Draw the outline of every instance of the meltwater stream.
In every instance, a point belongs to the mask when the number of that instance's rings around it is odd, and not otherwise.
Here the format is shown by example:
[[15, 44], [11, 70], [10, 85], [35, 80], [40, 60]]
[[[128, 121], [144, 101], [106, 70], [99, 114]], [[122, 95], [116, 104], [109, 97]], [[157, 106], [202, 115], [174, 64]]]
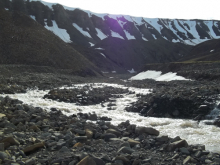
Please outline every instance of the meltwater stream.
[[[30, 90], [26, 93], [22, 94], [15, 94], [7, 95], [12, 98], [21, 100], [23, 103], [31, 105], [37, 107], [41, 107], [49, 111], [53, 107], [61, 110], [64, 114], [69, 115], [75, 114], [79, 112], [86, 113], [90, 113], [95, 112], [99, 116], [107, 116], [113, 119], [112, 120], [111, 123], [115, 125], [119, 124], [123, 121], [129, 120], [131, 124], [135, 124], [139, 126], [150, 126], [160, 131], [160, 135], [167, 135], [170, 137], [174, 137], [179, 136], [183, 139], [186, 139], [189, 144], [204, 144], [207, 150], [220, 153], [220, 146], [219, 148], [220, 140], [220, 128], [216, 127], [212, 125], [205, 125], [204, 121], [199, 123], [195, 121], [190, 120], [163, 118], [146, 117], [140, 116], [136, 113], [128, 112], [123, 109], [127, 106], [133, 102], [137, 101], [136, 93], [146, 94], [150, 93], [150, 89], [144, 89], [128, 87], [129, 91], [135, 91], [136, 94], [124, 94], [124, 98], [117, 98], [116, 103], [115, 110], [107, 110], [107, 106], [108, 102], [104, 103], [105, 107], [102, 107], [100, 104], [87, 106], [79, 106], [73, 103], [68, 103], [60, 102], [48, 99], [43, 99], [43, 96], [50, 91], [34, 90]], [[101, 83], [97, 83], [95, 84], [84, 84], [74, 85], [71, 87], [61, 87], [64, 88], [79, 88], [85, 85], [90, 85], [91, 89], [101, 87], [107, 86], [111, 86], [121, 88], [128, 88], [122, 85]]]

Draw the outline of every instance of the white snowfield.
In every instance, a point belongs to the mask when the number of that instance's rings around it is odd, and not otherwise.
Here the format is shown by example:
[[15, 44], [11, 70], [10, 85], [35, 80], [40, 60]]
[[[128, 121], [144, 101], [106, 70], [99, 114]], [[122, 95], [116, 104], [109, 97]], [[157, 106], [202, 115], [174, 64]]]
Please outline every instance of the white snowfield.
[[82, 28], [75, 23], [73, 23], [73, 26], [80, 32], [85, 36], [91, 38], [92, 38], [88, 32], [83, 30]]
[[54, 26], [50, 27], [46, 25], [45, 28], [51, 31], [65, 42], [70, 43], [68, 42], [72, 42], [70, 39], [70, 37], [66, 30], [64, 29], [59, 28], [56, 22], [54, 21], [52, 21], [53, 25]]
[[97, 36], [102, 40], [108, 37], [100, 30], [101, 29], [95, 28], [97, 32]]
[[164, 74], [163, 75], [161, 71], [155, 71], [149, 70], [145, 72], [142, 72], [138, 74], [137, 75], [130, 78], [129, 80], [140, 80], [149, 79], [153, 79], [157, 81], [165, 81], [180, 80], [190, 80], [188, 79], [187, 79], [181, 76], [177, 76], [177, 73], [167, 72], [169, 73]]
[[118, 33], [111, 30], [111, 36], [117, 38], [123, 39], [124, 41], [124, 38]]

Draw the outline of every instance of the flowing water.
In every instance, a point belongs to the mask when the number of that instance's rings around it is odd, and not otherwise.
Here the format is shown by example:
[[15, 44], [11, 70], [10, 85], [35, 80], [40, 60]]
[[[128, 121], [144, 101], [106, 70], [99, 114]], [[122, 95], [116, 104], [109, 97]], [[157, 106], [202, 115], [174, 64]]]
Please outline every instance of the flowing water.
[[[86, 106], [79, 106], [73, 103], [69, 103], [59, 102], [53, 100], [47, 99], [43, 99], [43, 96], [49, 92], [48, 90], [30, 90], [26, 93], [22, 94], [17, 94], [7, 95], [12, 98], [21, 100], [23, 103], [31, 105], [37, 107], [41, 107], [49, 111], [50, 111], [50, 108], [56, 108], [61, 110], [64, 114], [69, 115], [75, 114], [79, 112], [86, 113], [90, 113], [95, 112], [99, 116], [107, 116], [113, 119], [112, 120], [111, 123], [115, 125], [119, 124], [123, 121], [129, 120], [131, 124], [135, 124], [139, 126], [150, 126], [160, 131], [160, 135], [167, 135], [170, 137], [174, 137], [179, 136], [183, 139], [186, 139], [189, 144], [204, 144], [207, 150], [220, 153], [220, 147], [217, 146], [220, 144], [220, 128], [210, 125], [205, 124], [206, 121], [201, 121], [199, 124], [197, 121], [189, 120], [177, 119], [163, 118], [147, 117], [139, 116], [138, 113], [126, 112], [124, 109], [133, 102], [137, 101], [136, 93], [145, 94], [151, 93], [151, 89], [144, 89], [128, 87], [129, 91], [135, 91], [135, 94], [124, 94], [124, 98], [116, 98], [116, 105], [113, 110], [107, 110], [107, 106], [108, 102], [104, 103], [105, 107], [101, 106], [101, 104]], [[93, 88], [97, 88], [105, 86], [110, 86], [124, 88], [128, 88], [122, 85], [112, 84], [97, 83], [95, 84], [84, 84], [74, 85], [71, 87], [61, 87], [66, 89], [71, 88], [80, 88], [85, 85], [89, 85], [91, 87], [90, 90]], [[212, 118], [219, 115], [219, 109], [214, 109], [211, 113]], [[6, 96], [5, 94], [1, 96]]]

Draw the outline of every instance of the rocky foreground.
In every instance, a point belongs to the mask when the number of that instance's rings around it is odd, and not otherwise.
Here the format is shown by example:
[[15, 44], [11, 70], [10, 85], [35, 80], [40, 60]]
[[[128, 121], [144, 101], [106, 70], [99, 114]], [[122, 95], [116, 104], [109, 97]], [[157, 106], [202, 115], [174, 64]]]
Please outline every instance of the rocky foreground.
[[0, 99], [0, 162], [3, 164], [24, 164], [28, 165], [43, 164], [91, 165], [116, 165], [165, 164], [220, 164], [220, 155], [216, 153], [212, 153], [205, 150], [205, 145], [188, 145], [187, 141], [179, 137], [171, 138], [167, 136], [160, 136], [160, 132], [150, 127], [138, 127], [129, 123], [129, 121], [123, 122], [117, 126], [113, 126], [110, 121], [106, 121], [97, 117], [96, 114], [87, 114], [90, 119], [86, 121], [82, 114], [73, 115], [68, 117], [64, 115], [57, 109], [52, 109], [50, 113], [38, 107], [34, 107], [24, 104], [20, 101], [11, 99], [9, 97], [1, 98]]
[[[167, 164], [220, 164], [220, 155], [206, 151], [204, 145], [190, 145], [183, 139], [179, 137], [171, 138], [167, 136], [161, 136], [160, 132], [150, 127], [139, 127], [131, 124], [127, 121], [116, 126], [111, 125], [111, 118], [106, 116], [98, 117], [95, 113], [89, 114], [80, 113], [68, 117], [64, 115], [58, 110], [53, 108], [48, 112], [38, 107], [34, 107], [24, 104], [18, 100], [14, 100], [8, 97], [4, 98], [0, 97], [0, 160], [1, 164], [25, 164], [30, 165], [39, 164], [102, 165], [120, 165]], [[50, 68], [39, 70], [39, 68], [16, 66], [11, 67], [5, 66], [1, 66], [0, 85], [0, 93], [10, 94], [17, 93], [23, 93], [31, 88], [46, 89], [51, 91], [45, 97], [59, 101], [72, 102], [77, 102], [82, 105], [89, 105], [109, 101], [109, 97], [122, 97], [122, 94], [129, 91], [115, 88], [104, 88], [101, 90], [95, 90], [85, 94], [85, 90], [55, 90], [55, 88], [65, 85], [69, 86], [79, 83], [91, 83], [100, 82], [121, 84], [129, 87], [146, 88], [151, 89], [152, 93], [147, 97], [143, 95], [138, 95], [138, 101], [125, 110], [140, 113], [140, 115], [149, 116], [179, 118], [192, 118], [197, 117], [198, 121], [202, 119], [214, 108], [220, 90], [218, 79], [210, 81], [205, 79], [192, 81], [157, 82], [152, 80], [134, 81], [125, 81], [132, 75], [123, 75], [111, 74], [104, 77], [93, 77], [85, 78], [77, 76], [72, 76], [70, 71], [67, 70], [57, 71]], [[218, 120], [215, 125], [220, 126], [220, 121]], [[110, 111], [112, 105], [108, 105]]]

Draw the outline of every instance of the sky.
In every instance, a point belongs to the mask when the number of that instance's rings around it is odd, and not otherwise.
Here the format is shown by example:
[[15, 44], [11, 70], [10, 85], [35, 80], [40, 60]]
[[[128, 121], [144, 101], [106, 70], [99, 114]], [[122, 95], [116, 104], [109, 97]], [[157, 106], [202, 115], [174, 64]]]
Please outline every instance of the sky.
[[220, 0], [44, 0], [42, 1], [53, 3], [59, 3], [66, 6], [70, 7], [83, 9], [85, 10], [89, 10], [96, 13], [100, 13], [119, 14], [135, 16], [139, 17], [154, 18], [168, 18], [191, 19], [211, 19], [220, 20]]

